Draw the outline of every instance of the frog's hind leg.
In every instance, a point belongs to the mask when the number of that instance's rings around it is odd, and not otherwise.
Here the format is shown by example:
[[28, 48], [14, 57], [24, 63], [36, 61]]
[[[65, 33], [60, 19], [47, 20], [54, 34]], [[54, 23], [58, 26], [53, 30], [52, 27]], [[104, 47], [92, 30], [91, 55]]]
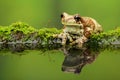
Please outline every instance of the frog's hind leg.
[[82, 48], [83, 44], [83, 42], [81, 38], [77, 39], [71, 43], [70, 44], [72, 47], [73, 45], [78, 48]]
[[69, 44], [73, 46], [74, 45], [78, 48], [82, 48], [85, 41], [86, 42], [88, 39], [84, 36], [77, 38], [76, 40]]

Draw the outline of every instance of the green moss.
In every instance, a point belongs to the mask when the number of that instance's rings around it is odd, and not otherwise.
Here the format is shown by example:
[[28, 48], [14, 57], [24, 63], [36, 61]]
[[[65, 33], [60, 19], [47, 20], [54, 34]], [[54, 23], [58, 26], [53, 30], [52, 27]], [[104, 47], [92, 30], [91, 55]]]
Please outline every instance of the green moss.
[[13, 31], [21, 31], [25, 34], [33, 33], [37, 31], [38, 30], [33, 27], [28, 25], [28, 24], [21, 22], [17, 22], [12, 24], [8, 27]]
[[[37, 29], [23, 22], [17, 22], [15, 23], [14, 23], [9, 26], [0, 26], [0, 43], [1, 41], [0, 47], [0, 51], [6, 51], [11, 50], [13, 52], [17, 52], [15, 51], [19, 52], [23, 51], [27, 49], [29, 50], [32, 49], [36, 49], [49, 50], [46, 48], [51, 48], [51, 49], [55, 47], [56, 46], [51, 46], [53, 45], [52, 41], [51, 44], [48, 43], [54, 39], [53, 36], [54, 34], [58, 34], [61, 33], [62, 30], [58, 30], [55, 28], [47, 28]], [[11, 43], [12, 42], [14, 43]]]
[[57, 28], [50, 28], [36, 29], [33, 27], [23, 22], [18, 22], [14, 23], [9, 26], [0, 26], [0, 39], [3, 40], [7, 39], [7, 40], [11, 39], [11, 35], [14, 34], [14, 35], [18, 33], [18, 32], [22, 32], [20, 33], [26, 37], [27, 38], [23, 40], [25, 40], [29, 38], [30, 38], [31, 35], [34, 34], [32, 37], [39, 37], [44, 40], [46, 40], [51, 37], [54, 35], [52, 34], [58, 34], [62, 31], [60, 30], [55, 29]]
[[92, 38], [99, 40], [104, 39], [102, 38], [112, 37], [113, 37], [113, 36], [117, 38], [118, 37], [120, 37], [120, 28], [118, 28], [116, 29], [108, 32], [104, 32], [99, 34], [92, 34], [91, 37]]
[[53, 37], [54, 34], [58, 34], [62, 31], [60, 30], [55, 29], [57, 28], [45, 28], [38, 30], [38, 36], [39, 36], [46, 41], [48, 39], [52, 37]]
[[[21, 22], [17, 22], [15, 23], [14, 23], [9, 26], [0, 26], [0, 42], [6, 42], [4, 43], [11, 42], [15, 42], [19, 41], [24, 42], [31, 42], [36, 40], [38, 44], [35, 44], [35, 46], [39, 46], [36, 48], [40, 48], [39, 47], [43, 49], [43, 48], [47, 49], [48, 48], [55, 48], [57, 46], [58, 48], [58, 46], [57, 42], [55, 46], [55, 43], [51, 42], [51, 44], [48, 43], [54, 39], [53, 35], [58, 34], [59, 34], [63, 31], [61, 30], [59, 30], [55, 28], [47, 28], [37, 29], [25, 23]], [[92, 34], [89, 41], [86, 44], [88, 48], [89, 46], [92, 50], [96, 50], [105, 49], [110, 47], [114, 47], [114, 45], [111, 45], [111, 41], [112, 42], [116, 40], [120, 40], [120, 28], [118, 28], [116, 29], [108, 32], [104, 32], [99, 34]], [[29, 46], [32, 48], [27, 48], [22, 45], [24, 44], [17, 44], [17, 46], [15, 49], [14, 46], [16, 46], [16, 44], [14, 44], [12, 45], [13, 49], [13, 51], [16, 50], [21, 51], [24, 49], [22, 48], [27, 49], [33, 49], [34, 47], [32, 43], [31, 44], [27, 43], [26, 45], [25, 43], [25, 46]], [[3, 50], [4, 46], [6, 51], [8, 47], [8, 46], [3, 43], [3, 44], [0, 45], [0, 50]], [[9, 46], [10, 50], [11, 48], [11, 46]]]
[[115, 41], [120, 41], [120, 28], [117, 28], [117, 29], [106, 32], [105, 32], [98, 34], [93, 34], [91, 35], [89, 43], [91, 44], [89, 44], [91, 48], [95, 50], [100, 49], [100, 50], [103, 49], [116, 49], [114, 48], [119, 49], [115, 47], [116, 46], [111, 43]]

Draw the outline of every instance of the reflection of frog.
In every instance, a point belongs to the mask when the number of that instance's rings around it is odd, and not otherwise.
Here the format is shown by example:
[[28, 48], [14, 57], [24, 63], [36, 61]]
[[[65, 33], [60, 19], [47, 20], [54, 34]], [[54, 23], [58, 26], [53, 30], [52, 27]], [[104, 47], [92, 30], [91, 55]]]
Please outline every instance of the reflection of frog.
[[98, 56], [99, 52], [93, 52], [89, 49], [84, 49], [86, 50], [80, 49], [72, 49], [72, 48], [68, 50], [68, 55], [66, 55], [62, 65], [62, 71], [66, 72], [70, 72], [77, 73], [77, 74], [81, 72], [82, 68], [87, 64], [89, 64], [93, 62], [96, 58]]
[[92, 33], [98, 33], [102, 31], [102, 29], [101, 25], [98, 24], [93, 18], [87, 17], [82, 17], [78, 15], [80, 14], [70, 15], [64, 12], [65, 13], [61, 14], [61, 21], [64, 26], [63, 31], [63, 33], [62, 33], [57, 37], [62, 38], [62, 45], [65, 45], [68, 38], [68, 41], [69, 39], [71, 45], [78, 44], [78, 47], [82, 47], [83, 43], [87, 41], [87, 40], [90, 36]]

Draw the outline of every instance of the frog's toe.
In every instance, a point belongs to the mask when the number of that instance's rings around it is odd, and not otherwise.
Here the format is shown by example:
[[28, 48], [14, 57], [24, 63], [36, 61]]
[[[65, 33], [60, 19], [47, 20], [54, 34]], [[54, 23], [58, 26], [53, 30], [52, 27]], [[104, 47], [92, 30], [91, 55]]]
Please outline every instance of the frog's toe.
[[74, 42], [73, 40], [70, 44], [71, 46], [76, 44], [75, 40]]
[[62, 38], [62, 43], [60, 44], [65, 45], [66, 45], [66, 38]]
[[73, 39], [71, 38], [68, 39], [70, 40], [68, 41], [73, 42]]
[[79, 49], [83, 47], [83, 43], [81, 43], [77, 45], [77, 49], [78, 47]]
[[67, 43], [63, 42], [60, 44], [64, 45]]

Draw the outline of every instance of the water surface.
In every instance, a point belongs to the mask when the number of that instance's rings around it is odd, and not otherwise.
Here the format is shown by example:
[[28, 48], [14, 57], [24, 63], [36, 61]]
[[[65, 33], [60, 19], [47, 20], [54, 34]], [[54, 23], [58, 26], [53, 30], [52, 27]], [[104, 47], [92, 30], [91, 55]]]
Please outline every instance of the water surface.
[[63, 53], [59, 51], [50, 51], [45, 53], [47, 54], [41, 54], [41, 52], [39, 51], [28, 51], [26, 52], [30, 54], [28, 54], [20, 56], [14, 54], [10, 55], [0, 56], [0, 80], [62, 80], [60, 79], [65, 80], [100, 80], [120, 80], [120, 75], [119, 77], [120, 71], [120, 62], [119, 64], [120, 56], [119, 51], [112, 51], [114, 52], [109, 51], [105, 51], [103, 52], [99, 55], [98, 56], [94, 62], [83, 67], [83, 68], [80, 74], [69, 73], [63, 72], [61, 70], [62, 65], [65, 57]]

